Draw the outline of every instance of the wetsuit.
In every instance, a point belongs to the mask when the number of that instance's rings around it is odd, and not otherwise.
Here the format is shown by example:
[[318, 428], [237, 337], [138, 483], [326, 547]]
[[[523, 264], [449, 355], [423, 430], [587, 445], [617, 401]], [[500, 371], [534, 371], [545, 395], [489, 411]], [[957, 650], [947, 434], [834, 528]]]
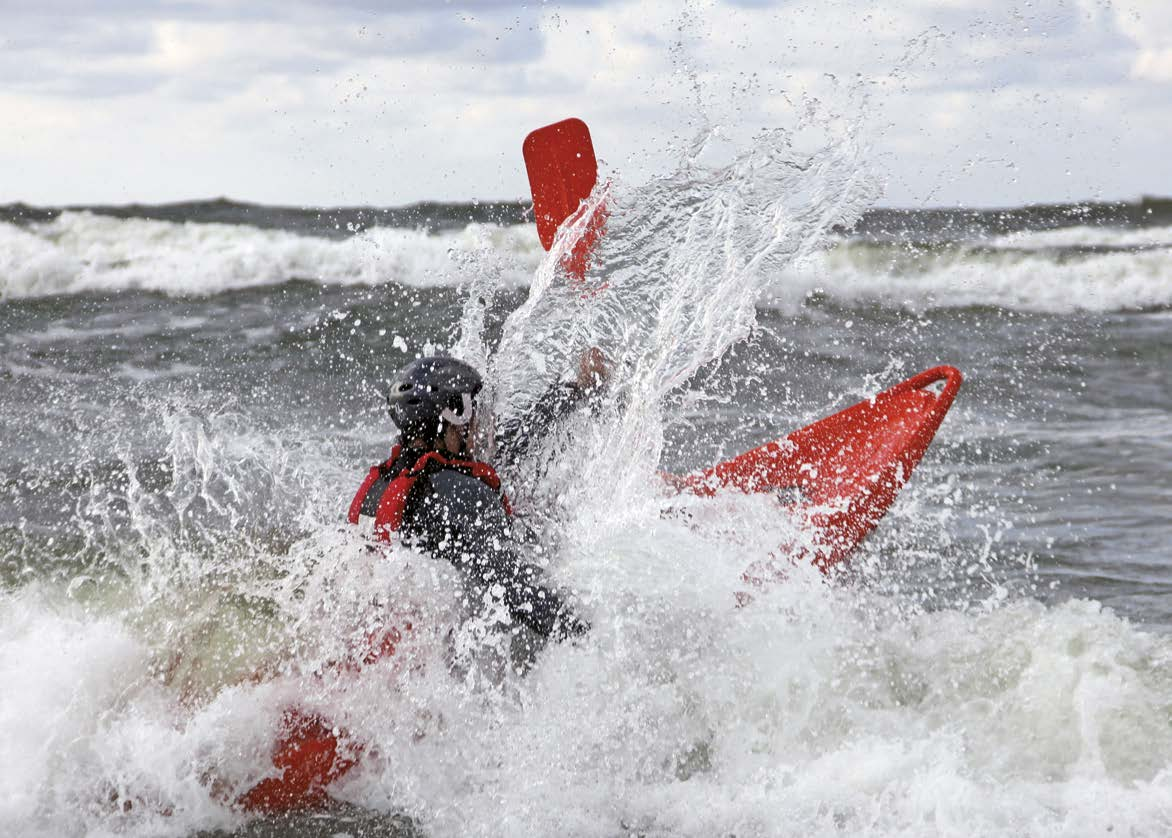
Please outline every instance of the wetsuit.
[[[460, 571], [474, 599], [490, 598], [503, 604], [512, 618], [542, 636], [558, 639], [583, 634], [590, 626], [568, 610], [560, 596], [540, 582], [541, 571], [518, 557], [506, 501], [500, 491], [459, 463], [441, 457], [425, 463], [403, 501], [401, 523], [398, 529], [404, 543], [447, 561]], [[521, 455], [524, 442], [542, 433], [582, 403], [584, 392], [574, 384], [559, 384], [529, 414], [505, 428], [501, 448], [510, 459]], [[355, 510], [363, 517], [375, 518], [382, 497], [394, 479], [415, 466], [427, 452], [403, 445], [394, 458], [378, 467], [378, 478], [365, 484], [355, 499]]]
[[531, 440], [545, 436], [555, 425], [580, 408], [591, 405], [600, 392], [599, 388], [585, 389], [573, 382], [562, 382], [554, 385], [526, 414], [502, 424], [496, 434], [496, 460], [504, 470], [511, 466], [525, 454]]

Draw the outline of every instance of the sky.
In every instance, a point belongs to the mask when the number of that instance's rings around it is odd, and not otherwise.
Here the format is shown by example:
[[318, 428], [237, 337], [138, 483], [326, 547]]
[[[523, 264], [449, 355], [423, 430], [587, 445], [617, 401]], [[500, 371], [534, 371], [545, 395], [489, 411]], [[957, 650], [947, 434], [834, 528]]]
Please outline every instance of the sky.
[[693, 136], [714, 129], [735, 149], [766, 129], [791, 130], [799, 146], [849, 134], [888, 206], [1011, 206], [1030, 203], [1172, 195], [1172, 3], [1167, 0], [837, 0], [693, 0], [689, 2], [444, 0], [252, 0], [248, 2], [177, 0], [0, 0], [5, 23], [0, 35], [0, 201], [40, 204], [156, 202], [217, 197], [295, 206], [400, 205], [422, 200], [514, 199], [528, 195], [519, 146], [528, 130], [571, 115], [586, 119], [607, 173], [637, 182], [667, 171]]

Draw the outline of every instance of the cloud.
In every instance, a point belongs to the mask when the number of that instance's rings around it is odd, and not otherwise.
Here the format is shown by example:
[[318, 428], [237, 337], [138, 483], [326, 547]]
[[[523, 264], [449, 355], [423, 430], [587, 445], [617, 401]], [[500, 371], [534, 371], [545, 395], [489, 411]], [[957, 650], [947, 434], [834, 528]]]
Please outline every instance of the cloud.
[[1172, 7], [1152, 0], [1075, 0], [1032, 6], [1013, 0], [898, 0], [864, 7], [841, 0], [642, 2], [626, 0], [523, 4], [496, 0], [177, 2], [45, 0], [7, 4], [6, 30], [0, 34], [0, 104], [14, 129], [0, 135], [0, 163], [7, 173], [0, 200], [159, 200], [225, 194], [248, 199], [297, 203], [398, 203], [425, 198], [512, 197], [526, 192], [516, 150], [526, 129], [574, 113], [595, 125], [600, 156], [627, 177], [661, 170], [701, 123], [715, 124], [738, 143], [764, 127], [855, 131], [873, 151], [874, 164], [890, 186], [888, 202], [1004, 203], [1156, 188], [1136, 185], [1167, 170], [1143, 136], [1158, 136], [1172, 72]]
[[1119, 0], [1114, 5], [1115, 18], [1120, 29], [1138, 48], [1130, 65], [1130, 74], [1133, 79], [1160, 84], [1172, 83], [1172, 6], [1162, 0]]
[[459, 4], [436, 12], [419, 3], [389, 3], [385, 12], [371, 11], [368, 3], [341, 8], [326, 3], [248, 4], [137, 3], [123, 0], [101, 5], [54, 1], [33, 7], [3, 39], [0, 71], [9, 89], [56, 96], [119, 96], [167, 87], [174, 94], [201, 100], [245, 87], [257, 76], [272, 74], [293, 78], [334, 71], [373, 58], [392, 60], [433, 55], [458, 65], [530, 63], [540, 57], [543, 46], [540, 29], [509, 12], [507, 3], [468, 3], [479, 11], [475, 14], [461, 12]]

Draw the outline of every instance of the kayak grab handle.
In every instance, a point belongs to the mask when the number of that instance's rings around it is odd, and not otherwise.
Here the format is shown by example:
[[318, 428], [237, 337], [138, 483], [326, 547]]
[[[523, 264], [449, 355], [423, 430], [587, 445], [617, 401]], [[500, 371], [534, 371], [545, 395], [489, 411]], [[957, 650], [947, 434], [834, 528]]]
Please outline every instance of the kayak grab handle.
[[934, 394], [938, 400], [935, 410], [943, 413], [949, 409], [963, 381], [963, 376], [959, 369], [948, 365], [941, 365], [924, 371], [888, 389], [881, 394], [885, 397], [889, 397], [915, 390], [925, 390], [934, 384], [943, 381], [944, 385], [938, 395]]

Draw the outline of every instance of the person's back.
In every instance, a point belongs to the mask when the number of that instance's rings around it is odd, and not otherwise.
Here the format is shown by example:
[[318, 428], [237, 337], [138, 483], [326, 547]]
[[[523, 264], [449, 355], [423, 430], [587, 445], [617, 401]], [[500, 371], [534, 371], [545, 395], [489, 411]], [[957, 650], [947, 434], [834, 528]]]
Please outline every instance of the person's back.
[[588, 625], [570, 613], [559, 596], [540, 582], [540, 570], [520, 560], [513, 537], [509, 503], [491, 466], [473, 459], [469, 447], [480, 377], [473, 368], [454, 359], [432, 356], [410, 363], [397, 378], [388, 395], [389, 411], [402, 436], [388, 461], [371, 469], [351, 504], [348, 520], [356, 524], [372, 519], [375, 536], [388, 541], [395, 532], [403, 543], [448, 562], [462, 573], [469, 593], [477, 602], [494, 601], [504, 605], [512, 619], [542, 636], [560, 638], [586, 632]]

